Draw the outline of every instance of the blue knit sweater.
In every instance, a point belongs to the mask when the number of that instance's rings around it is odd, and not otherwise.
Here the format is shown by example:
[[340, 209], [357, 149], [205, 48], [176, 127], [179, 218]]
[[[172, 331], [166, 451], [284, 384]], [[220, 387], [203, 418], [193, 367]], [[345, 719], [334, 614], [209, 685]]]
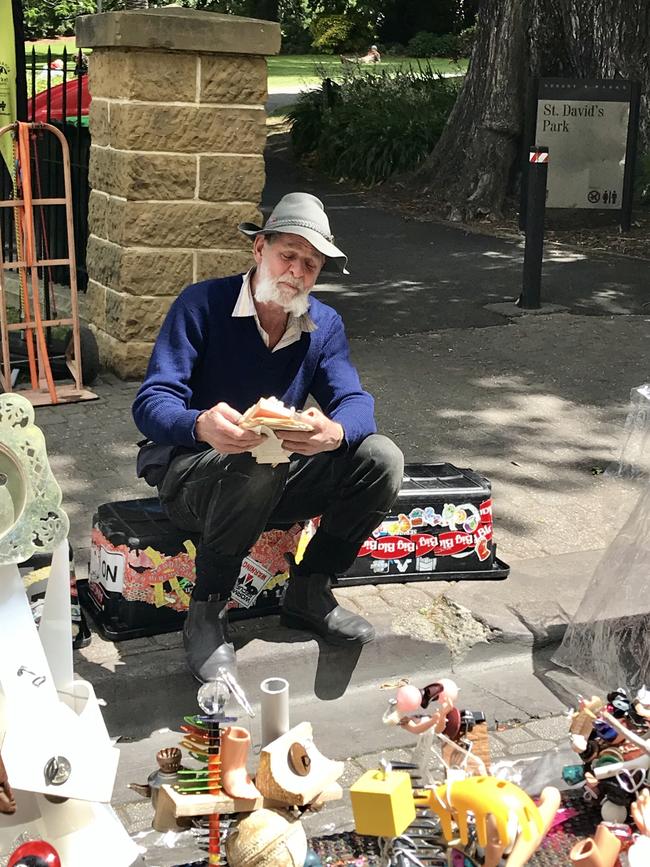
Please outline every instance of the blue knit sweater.
[[200, 413], [223, 400], [242, 413], [261, 397], [274, 396], [299, 409], [303, 408], [309, 393], [314, 397], [326, 415], [342, 425], [347, 443], [353, 446], [376, 430], [373, 399], [361, 386], [357, 372], [349, 358], [348, 344], [341, 318], [333, 309], [314, 298], [310, 298], [309, 312], [318, 329], [310, 333], [303, 333], [299, 341], [273, 353], [263, 342], [253, 317], [231, 317], [242, 285], [243, 275], [210, 280], [188, 286], [173, 303], [157, 338], [145, 378], [133, 404], [133, 417], [140, 431], [150, 440], [160, 445], [197, 447], [193, 429]]

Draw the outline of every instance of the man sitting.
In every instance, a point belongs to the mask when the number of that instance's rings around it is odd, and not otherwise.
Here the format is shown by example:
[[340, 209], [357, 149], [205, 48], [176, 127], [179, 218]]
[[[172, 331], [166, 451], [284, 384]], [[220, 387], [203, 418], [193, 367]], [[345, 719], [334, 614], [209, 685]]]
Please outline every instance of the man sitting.
[[[363, 542], [389, 511], [400, 488], [404, 457], [392, 441], [376, 433], [372, 397], [362, 388], [352, 363], [341, 317], [330, 307], [309, 296], [322, 269], [335, 268], [345, 274], [346, 257], [334, 244], [322, 202], [307, 193], [290, 193], [281, 199], [263, 228], [245, 223], [238, 228], [253, 240], [254, 266], [247, 274], [209, 280], [187, 287], [172, 304], [154, 347], [147, 373], [133, 405], [134, 422], [148, 439], [138, 456], [139, 474], [158, 489], [160, 499], [175, 526], [201, 534], [196, 555], [196, 579], [183, 634], [189, 670], [202, 682], [215, 678], [221, 665], [235, 673], [235, 651], [228, 639], [227, 603], [244, 559], [269, 522], [295, 522], [319, 515], [323, 516], [299, 566], [293, 563], [280, 617], [285, 625], [311, 630], [332, 644], [367, 643], [375, 634], [368, 621], [338, 605], [331, 589], [335, 577], [350, 568]], [[285, 451], [292, 456], [290, 463], [258, 463], [250, 452], [262, 443], [262, 436], [238, 426], [244, 412], [262, 397], [274, 397], [301, 410], [310, 394], [320, 405], [301, 414], [312, 430], [277, 431]]]

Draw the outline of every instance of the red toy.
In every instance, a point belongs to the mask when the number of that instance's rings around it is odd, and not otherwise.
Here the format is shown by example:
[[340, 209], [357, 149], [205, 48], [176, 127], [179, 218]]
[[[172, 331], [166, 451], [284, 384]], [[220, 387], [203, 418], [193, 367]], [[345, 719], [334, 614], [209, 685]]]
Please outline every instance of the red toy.
[[11, 854], [7, 867], [61, 867], [61, 861], [57, 852], [50, 844], [42, 840], [26, 842], [19, 847]]

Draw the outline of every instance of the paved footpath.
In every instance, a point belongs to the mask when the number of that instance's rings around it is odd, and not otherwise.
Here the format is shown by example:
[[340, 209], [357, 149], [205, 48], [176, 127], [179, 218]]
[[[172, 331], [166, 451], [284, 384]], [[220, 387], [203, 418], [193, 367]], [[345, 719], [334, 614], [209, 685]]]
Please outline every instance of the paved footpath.
[[[432, 223], [418, 223], [371, 208], [363, 195], [294, 171], [287, 158], [286, 142], [279, 138], [270, 145], [265, 208], [290, 188], [319, 193], [330, 210], [338, 244], [350, 255], [351, 278], [321, 282], [317, 294], [342, 312], [351, 340], [352, 354], [365, 384], [376, 396], [379, 429], [396, 439], [410, 462], [444, 460], [480, 471], [492, 480], [495, 505], [495, 535], [501, 557], [513, 566], [509, 581], [350, 588], [339, 592], [348, 605], [372, 618], [380, 637], [356, 658], [342, 656], [297, 633], [282, 630], [273, 616], [235, 628], [244, 685], [254, 700], [260, 678], [277, 673], [291, 680], [293, 719], [312, 719], [326, 754], [351, 760], [351, 779], [384, 749], [404, 750], [406, 744], [378, 724], [386, 698], [377, 685], [404, 675], [426, 683], [451, 672], [460, 681], [466, 706], [485, 708], [493, 731], [497, 721], [520, 720], [520, 726], [493, 735], [494, 750], [512, 758], [525, 752], [555, 754], [563, 742], [563, 713], [584, 686], [554, 667], [549, 656], [580, 603], [602, 553], [633, 510], [640, 491], [633, 483], [601, 474], [619, 455], [629, 390], [645, 381], [650, 348], [649, 263], [619, 258], [599, 258], [557, 249], [546, 251], [544, 298], [568, 309], [552, 315], [519, 316], [513, 304], [497, 313], [492, 306], [518, 295], [522, 256], [521, 243], [499, 240]], [[178, 634], [112, 645], [95, 636], [91, 646], [77, 655], [77, 671], [91, 680], [107, 703], [105, 712], [112, 735], [123, 738], [123, 762], [114, 800], [132, 830], [143, 826], [147, 809], [123, 783], [143, 780], [151, 767], [158, 729], [178, 726], [182, 714], [193, 711], [195, 688], [185, 670]], [[93, 511], [103, 502], [149, 495], [149, 489], [134, 476], [137, 433], [129, 413], [137, 387], [104, 373], [96, 385], [97, 402], [37, 409], [37, 422], [45, 432], [51, 464], [64, 492], [79, 575], [85, 575]], [[322, 813], [324, 824], [350, 822], [344, 805]]]
[[[493, 772], [515, 782], [531, 791], [539, 791], [546, 785], [561, 785], [560, 776], [563, 765], [575, 763], [575, 756], [569, 748], [567, 734], [568, 724], [566, 716], [557, 716], [510, 725], [499, 725], [489, 736]], [[140, 863], [149, 867], [169, 867], [198, 859], [199, 849], [189, 833], [163, 835], [150, 829], [153, 812], [149, 801], [131, 793], [130, 802], [117, 806], [117, 813], [136, 840], [145, 850]], [[343, 800], [325, 806], [321, 812], [304, 814], [302, 821], [308, 836], [317, 837], [350, 830], [351, 807], [347, 790], [364, 772], [377, 766], [379, 753], [372, 752], [347, 761], [340, 783], [345, 791]], [[152, 767], [151, 762], [133, 761], [129, 744], [122, 744], [122, 758], [118, 782], [144, 782]], [[145, 742], [149, 756], [154, 756], [156, 750], [176, 741], [170, 732], [156, 732]], [[407, 747], [392, 748], [382, 751], [381, 755], [392, 762], [411, 761], [413, 757], [412, 744]]]

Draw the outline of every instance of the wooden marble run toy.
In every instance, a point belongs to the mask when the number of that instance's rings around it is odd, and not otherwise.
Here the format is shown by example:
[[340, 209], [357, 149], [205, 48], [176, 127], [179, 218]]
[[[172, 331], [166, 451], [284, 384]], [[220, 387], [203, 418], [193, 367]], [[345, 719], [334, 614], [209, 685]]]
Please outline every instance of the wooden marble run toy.
[[[174, 781], [163, 782], [156, 793], [153, 826], [157, 831], [177, 830], [194, 817], [207, 817], [209, 825], [208, 844], [208, 865], [223, 864], [224, 842], [229, 867], [247, 867], [267, 864], [279, 867], [303, 867], [308, 852], [307, 839], [298, 817], [304, 810], [319, 810], [324, 804], [342, 798], [342, 790], [337, 781], [344, 772], [344, 763], [330, 760], [320, 752], [314, 743], [311, 723], [303, 722], [282, 733], [262, 748], [254, 781], [246, 770], [252, 741], [249, 732], [224, 711], [231, 694], [251, 716], [253, 712], [240, 686], [224, 670], [215, 683], [204, 684], [199, 691], [198, 700], [203, 713], [184, 717], [181, 745], [198, 767], [177, 767]], [[276, 730], [281, 717], [289, 726], [287, 714], [275, 714], [273, 727], [263, 720], [262, 730]], [[224, 826], [220, 819], [239, 814], [238, 822]], [[132, 786], [135, 790], [147, 795], [147, 786]]]

